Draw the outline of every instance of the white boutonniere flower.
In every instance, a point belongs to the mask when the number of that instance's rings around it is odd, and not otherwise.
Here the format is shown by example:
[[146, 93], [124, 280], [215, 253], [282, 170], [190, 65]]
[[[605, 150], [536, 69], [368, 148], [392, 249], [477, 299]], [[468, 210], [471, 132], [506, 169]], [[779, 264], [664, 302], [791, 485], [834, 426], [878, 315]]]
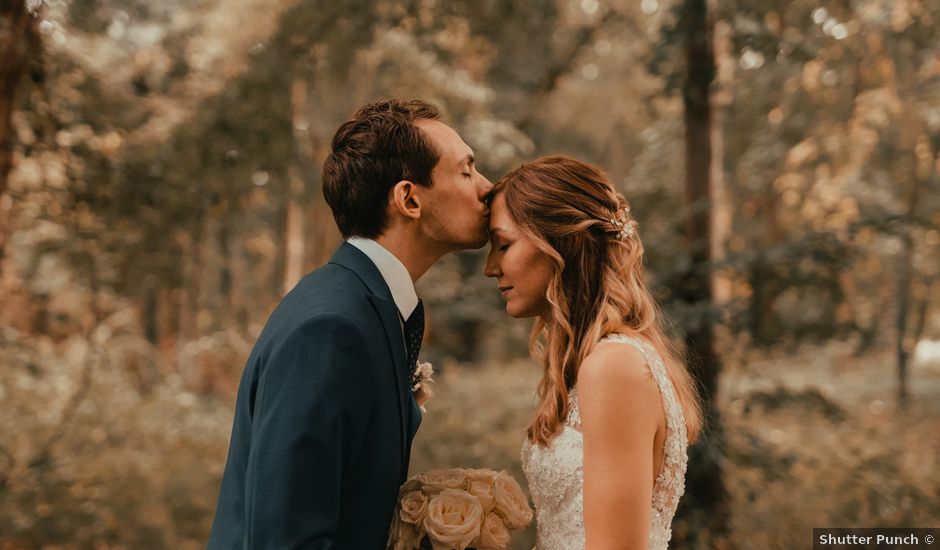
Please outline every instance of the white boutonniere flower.
[[423, 414], [427, 412], [424, 404], [434, 395], [429, 384], [435, 382], [432, 378], [434, 373], [433, 366], [429, 363], [425, 362], [423, 363], [419, 361], [411, 378], [411, 388], [417, 402]]

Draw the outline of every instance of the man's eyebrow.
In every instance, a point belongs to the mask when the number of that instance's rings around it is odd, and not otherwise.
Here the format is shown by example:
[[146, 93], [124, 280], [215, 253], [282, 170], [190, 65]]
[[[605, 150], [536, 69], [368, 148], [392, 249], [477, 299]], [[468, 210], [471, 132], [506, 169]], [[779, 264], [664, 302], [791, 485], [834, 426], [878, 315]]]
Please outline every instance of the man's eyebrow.
[[474, 163], [475, 159], [474, 154], [470, 153], [461, 158], [460, 162], [459, 160], [459, 165], [464, 165], [462, 164], [467, 163], [471, 165]]

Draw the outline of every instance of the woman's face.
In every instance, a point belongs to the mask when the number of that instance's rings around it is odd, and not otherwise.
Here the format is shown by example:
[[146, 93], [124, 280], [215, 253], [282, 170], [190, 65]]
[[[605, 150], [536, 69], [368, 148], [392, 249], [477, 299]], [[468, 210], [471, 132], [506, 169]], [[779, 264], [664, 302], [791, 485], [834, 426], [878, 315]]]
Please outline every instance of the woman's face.
[[495, 278], [501, 295], [506, 302], [506, 313], [512, 317], [519, 318], [540, 316], [547, 320], [550, 312], [550, 305], [547, 300], [547, 291], [554, 269], [549, 256], [537, 248], [531, 238], [521, 232], [511, 218], [505, 204], [504, 196], [501, 192], [493, 198], [491, 205], [489, 230], [491, 249], [488, 255], [484, 271], [485, 276]]

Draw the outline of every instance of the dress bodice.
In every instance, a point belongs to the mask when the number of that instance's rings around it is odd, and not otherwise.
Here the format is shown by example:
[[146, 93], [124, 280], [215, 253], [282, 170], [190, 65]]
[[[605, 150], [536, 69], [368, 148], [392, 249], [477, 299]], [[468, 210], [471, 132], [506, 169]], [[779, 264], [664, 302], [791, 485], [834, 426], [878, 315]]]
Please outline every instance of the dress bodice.
[[[545, 447], [531, 444], [527, 438], [524, 442], [521, 455], [523, 467], [535, 505], [537, 528], [537, 550], [576, 550], [585, 547], [585, 536], [583, 514], [583, 448], [577, 390], [576, 386], [569, 393], [569, 412], [561, 430]], [[663, 361], [653, 346], [647, 342], [625, 335], [613, 334], [603, 340], [632, 345], [641, 351], [660, 391], [665, 414], [667, 432], [665, 437], [662, 470], [655, 480], [651, 505], [652, 512], [648, 546], [650, 550], [665, 550], [671, 537], [671, 524], [680, 498], [684, 492], [684, 481], [687, 464], [687, 432], [683, 412]]]

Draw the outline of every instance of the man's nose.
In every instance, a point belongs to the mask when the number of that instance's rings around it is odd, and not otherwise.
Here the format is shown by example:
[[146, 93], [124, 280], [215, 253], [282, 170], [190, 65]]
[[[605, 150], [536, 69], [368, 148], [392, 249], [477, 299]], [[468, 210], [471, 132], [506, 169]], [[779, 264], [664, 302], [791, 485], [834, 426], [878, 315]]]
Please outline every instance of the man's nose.
[[480, 178], [482, 179], [481, 192], [481, 200], [485, 201], [489, 199], [495, 185], [487, 178], [480, 173]]

